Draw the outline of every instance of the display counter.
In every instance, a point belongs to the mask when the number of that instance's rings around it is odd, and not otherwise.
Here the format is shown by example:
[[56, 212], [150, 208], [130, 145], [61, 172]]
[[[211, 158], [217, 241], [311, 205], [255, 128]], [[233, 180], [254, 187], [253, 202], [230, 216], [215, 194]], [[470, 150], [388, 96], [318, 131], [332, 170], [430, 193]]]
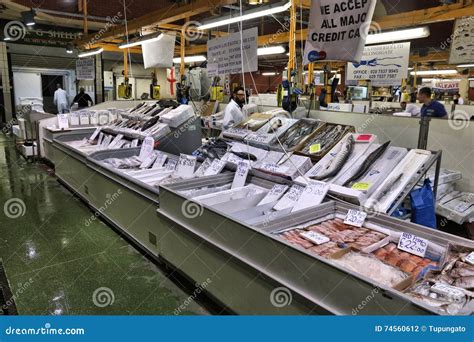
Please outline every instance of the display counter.
[[[395, 288], [380, 284], [369, 278], [342, 266], [332, 259], [324, 258], [300, 247], [296, 247], [273, 233], [279, 230], [320, 219], [343, 218], [349, 210], [359, 208], [335, 202], [328, 202], [322, 205], [282, 216], [270, 215], [262, 219], [258, 225], [250, 226], [232, 212], [228, 212], [197, 200], [192, 200], [181, 193], [194, 187], [219, 186], [228, 180], [220, 179], [160, 186], [160, 201], [159, 216], [170, 223], [170, 232], [164, 236], [162, 256], [198, 283], [210, 278], [213, 284], [205, 289], [238, 314], [317, 314], [326, 313], [351, 315], [364, 299], [372, 297], [358, 314], [371, 315], [413, 315], [443, 313], [438, 309], [416, 300], [404, 292], [411, 286], [407, 283], [400, 284]], [[427, 239], [435, 246], [445, 246], [449, 242], [474, 248], [474, 244], [470, 241], [382, 215], [366, 219], [366, 226], [382, 226], [400, 235], [403, 231]], [[293, 299], [281, 307], [274, 303], [274, 294], [278, 289]], [[193, 215], [189, 215], [189, 208], [194, 208]]]

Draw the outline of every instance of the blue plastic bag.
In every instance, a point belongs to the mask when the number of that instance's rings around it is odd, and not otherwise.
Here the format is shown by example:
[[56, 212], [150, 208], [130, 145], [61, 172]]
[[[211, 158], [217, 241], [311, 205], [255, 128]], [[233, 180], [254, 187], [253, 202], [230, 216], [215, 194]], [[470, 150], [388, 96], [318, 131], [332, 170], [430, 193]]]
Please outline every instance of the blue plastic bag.
[[412, 211], [411, 222], [422, 225], [428, 227], [436, 229], [436, 219], [435, 208], [434, 195], [431, 187], [431, 183], [429, 179], [425, 179], [423, 186], [420, 188], [412, 191], [410, 195], [411, 199], [411, 205]]

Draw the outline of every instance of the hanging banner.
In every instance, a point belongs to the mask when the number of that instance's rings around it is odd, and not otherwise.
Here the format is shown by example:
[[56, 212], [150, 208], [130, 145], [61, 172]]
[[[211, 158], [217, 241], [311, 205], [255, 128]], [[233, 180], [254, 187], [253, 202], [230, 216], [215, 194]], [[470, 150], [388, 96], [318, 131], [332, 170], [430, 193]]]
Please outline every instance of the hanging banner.
[[388, 44], [384, 45], [368, 46], [364, 49], [360, 63], [348, 63], [346, 79], [349, 81], [357, 81], [372, 80], [372, 85], [379, 86], [390, 86], [401, 85], [402, 79], [407, 78], [409, 59], [410, 47], [410, 43], [399, 43], [395, 44]]
[[169, 68], [173, 66], [173, 59], [175, 48], [176, 32], [169, 32], [165, 34], [160, 40], [152, 42], [142, 44], [142, 51], [145, 69], [152, 68]]
[[81, 58], [76, 60], [76, 79], [79, 80], [94, 80], [95, 78], [95, 67], [94, 58]]
[[[449, 64], [471, 64], [474, 59], [474, 44], [472, 43], [474, 40], [474, 15], [469, 17], [461, 18], [456, 20], [452, 38], [450, 56], [449, 60]], [[444, 42], [441, 47], [447, 48]]]
[[240, 32], [233, 33], [227, 36], [210, 40], [207, 42], [207, 50], [208, 64], [213, 65], [214, 71], [215, 74], [215, 64], [217, 64], [217, 72], [219, 75], [230, 74], [235, 74], [245, 72], [252, 72], [258, 70], [257, 43], [258, 33], [258, 29], [256, 27], [242, 31], [242, 42]]
[[311, 5], [309, 27], [306, 43], [303, 63], [305, 65], [311, 62], [327, 60], [335, 60], [355, 62], [359, 62], [364, 48], [366, 38], [369, 32], [370, 26], [375, 8], [376, 0], [312, 0]]

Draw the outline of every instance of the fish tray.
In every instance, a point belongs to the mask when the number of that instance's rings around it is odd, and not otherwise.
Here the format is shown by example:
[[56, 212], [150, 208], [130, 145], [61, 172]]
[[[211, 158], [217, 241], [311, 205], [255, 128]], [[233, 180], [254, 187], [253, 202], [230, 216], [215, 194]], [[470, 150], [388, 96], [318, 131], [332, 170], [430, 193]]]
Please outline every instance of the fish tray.
[[332, 142], [321, 152], [312, 154], [308, 153], [304, 153], [303, 151], [311, 141], [325, 129], [330, 126], [334, 126], [335, 127], [339, 125], [331, 123], [325, 123], [325, 125], [319, 128], [310, 135], [307, 139], [294, 149], [295, 153], [301, 155], [305, 156], [310, 157], [313, 163], [315, 163], [322, 159], [338, 142], [342, 140], [342, 139], [347, 133], [351, 133], [355, 132], [355, 128], [352, 126], [348, 126], [340, 125], [344, 127], [344, 132], [341, 136], [341, 138]]

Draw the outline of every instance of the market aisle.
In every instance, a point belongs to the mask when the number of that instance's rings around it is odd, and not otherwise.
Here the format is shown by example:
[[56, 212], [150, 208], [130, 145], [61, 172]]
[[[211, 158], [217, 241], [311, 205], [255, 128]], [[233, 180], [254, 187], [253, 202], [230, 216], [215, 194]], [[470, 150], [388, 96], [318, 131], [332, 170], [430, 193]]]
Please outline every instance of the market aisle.
[[2, 209], [0, 220], [0, 253], [16, 302], [19, 314], [49, 315], [130, 314], [173, 314], [175, 309], [186, 302], [191, 302], [182, 314], [207, 314], [207, 311], [192, 301], [186, 301], [188, 295], [167, 278], [164, 273], [115, 232], [99, 220], [93, 220], [89, 226], [84, 223], [93, 215], [89, 208], [59, 184], [46, 165], [28, 163], [15, 152], [13, 141], [0, 134], [0, 202]]

